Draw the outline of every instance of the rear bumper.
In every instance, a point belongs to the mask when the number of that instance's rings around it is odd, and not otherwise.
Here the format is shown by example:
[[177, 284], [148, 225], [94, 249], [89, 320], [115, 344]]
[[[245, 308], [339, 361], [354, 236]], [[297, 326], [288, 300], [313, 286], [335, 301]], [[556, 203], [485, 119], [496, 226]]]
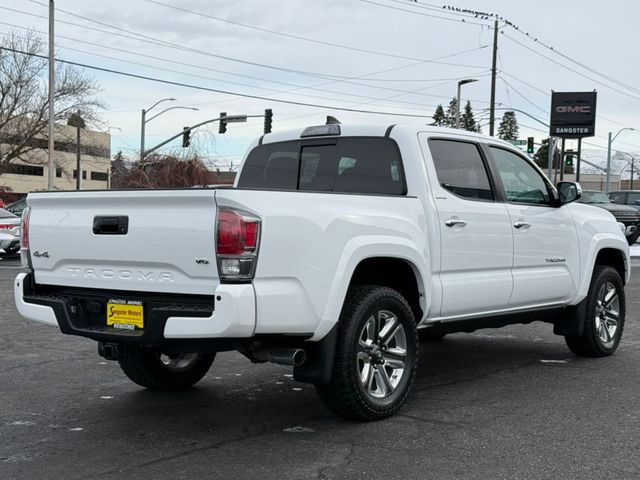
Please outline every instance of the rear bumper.
[[[219, 284], [213, 296], [194, 296], [155, 294], [136, 292], [115, 292], [86, 289], [70, 289], [41, 287], [35, 288], [30, 274], [20, 273], [14, 281], [14, 298], [19, 313], [27, 319], [50, 325], [58, 325], [63, 333], [82, 336], [105, 342], [123, 342], [159, 345], [174, 339], [248, 338], [254, 334], [256, 313], [255, 294], [252, 284]], [[144, 306], [145, 326], [143, 330], [125, 331], [106, 326], [106, 301], [114, 297], [141, 300]]]
[[0, 249], [4, 250], [13, 248], [18, 247], [20, 243], [20, 239], [15, 237], [11, 238], [0, 238]]

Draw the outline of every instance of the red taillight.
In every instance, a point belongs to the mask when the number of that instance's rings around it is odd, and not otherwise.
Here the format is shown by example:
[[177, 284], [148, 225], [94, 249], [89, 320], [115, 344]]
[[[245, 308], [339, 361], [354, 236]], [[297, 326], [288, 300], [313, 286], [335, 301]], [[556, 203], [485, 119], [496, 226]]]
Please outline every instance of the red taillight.
[[238, 282], [250, 281], [254, 277], [257, 259], [257, 252], [260, 239], [260, 219], [250, 213], [226, 207], [219, 209], [217, 215], [217, 230], [216, 249], [218, 269], [221, 281]]
[[0, 224], [0, 230], [7, 229], [11, 229], [16, 227], [16, 225], [2, 224]]
[[22, 214], [21, 227], [21, 237], [20, 241], [22, 250], [29, 250], [29, 231], [30, 211], [30, 207], [26, 207]]
[[248, 218], [233, 210], [229, 209], [220, 209], [218, 213], [217, 226], [217, 243], [216, 252], [220, 255], [240, 255], [248, 251], [252, 251], [256, 249], [258, 240], [258, 221], [252, 218]]
[[257, 248], [258, 236], [258, 221], [245, 221], [245, 249], [250, 250], [254, 250]]

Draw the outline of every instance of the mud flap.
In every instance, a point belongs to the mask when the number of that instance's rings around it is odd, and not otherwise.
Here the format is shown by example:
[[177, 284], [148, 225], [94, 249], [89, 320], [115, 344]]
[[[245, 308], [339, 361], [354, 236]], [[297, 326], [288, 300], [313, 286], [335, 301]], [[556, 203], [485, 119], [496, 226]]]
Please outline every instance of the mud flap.
[[331, 379], [333, 369], [337, 337], [338, 325], [337, 323], [328, 334], [323, 339], [318, 342], [305, 342], [303, 347], [307, 354], [307, 359], [303, 365], [294, 367], [293, 374], [296, 381], [318, 385], [327, 384]]
[[585, 323], [587, 299], [585, 298], [581, 303], [573, 307], [567, 308], [565, 312], [561, 314], [554, 324], [553, 333], [557, 335], [574, 337], [575, 336], [581, 336], [583, 332]]

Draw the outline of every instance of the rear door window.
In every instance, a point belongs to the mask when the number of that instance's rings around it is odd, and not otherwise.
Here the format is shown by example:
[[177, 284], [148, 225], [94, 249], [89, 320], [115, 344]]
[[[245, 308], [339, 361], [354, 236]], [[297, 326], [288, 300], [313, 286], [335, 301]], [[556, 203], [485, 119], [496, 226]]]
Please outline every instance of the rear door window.
[[437, 139], [430, 139], [429, 144], [440, 185], [447, 190], [461, 197], [474, 200], [493, 200], [494, 198], [486, 167], [478, 147], [475, 143]]
[[250, 153], [243, 167], [238, 184], [239, 188], [282, 189], [296, 189], [306, 191], [371, 194], [402, 195], [406, 193], [406, 187], [400, 154], [395, 142], [387, 138], [373, 137], [345, 137], [317, 143], [294, 141], [258, 146]]
[[387, 138], [345, 138], [338, 142], [337, 157], [337, 162], [334, 169], [334, 182], [333, 191], [338, 192], [401, 195], [406, 193], [406, 189], [403, 176], [401, 159], [396, 143]]

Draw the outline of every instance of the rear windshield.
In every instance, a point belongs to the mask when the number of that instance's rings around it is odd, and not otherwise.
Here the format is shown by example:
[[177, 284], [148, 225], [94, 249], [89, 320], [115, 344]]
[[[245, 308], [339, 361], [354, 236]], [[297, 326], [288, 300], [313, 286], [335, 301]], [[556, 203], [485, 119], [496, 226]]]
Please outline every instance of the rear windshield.
[[249, 188], [371, 194], [402, 195], [406, 193], [406, 189], [399, 150], [392, 139], [376, 137], [353, 137], [336, 139], [319, 140], [315, 143], [308, 141], [292, 141], [261, 145], [251, 151], [242, 169], [238, 183], [239, 188]]

